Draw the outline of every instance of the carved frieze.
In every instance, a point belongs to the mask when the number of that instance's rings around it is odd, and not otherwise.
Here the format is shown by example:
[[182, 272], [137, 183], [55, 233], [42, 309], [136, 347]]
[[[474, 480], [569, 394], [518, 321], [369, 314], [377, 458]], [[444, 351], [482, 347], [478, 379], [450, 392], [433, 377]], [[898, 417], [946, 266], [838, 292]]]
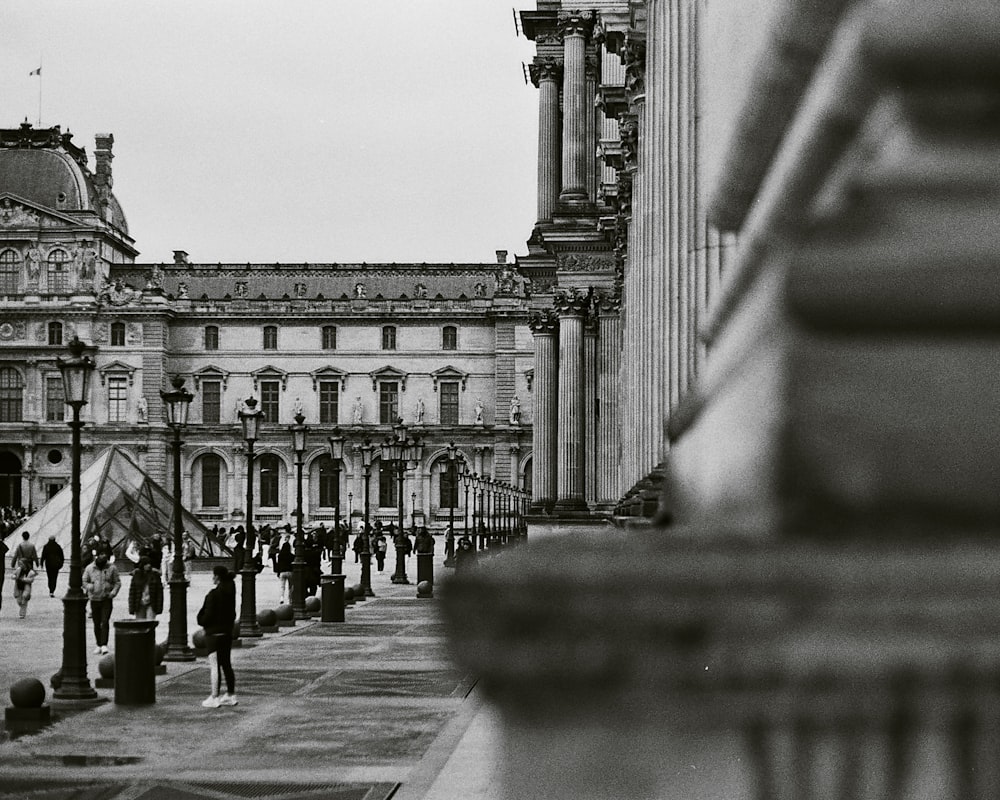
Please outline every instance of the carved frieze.
[[113, 281], [105, 280], [98, 294], [98, 301], [117, 306], [122, 306], [132, 304], [137, 304], [141, 300], [142, 292], [135, 289], [120, 279]]
[[4, 199], [0, 205], [0, 227], [27, 227], [38, 226], [40, 223], [40, 216], [38, 212], [32, 209], [11, 201], [10, 199]]
[[558, 269], [572, 271], [596, 271], [609, 270], [613, 268], [613, 258], [608, 255], [559, 254], [556, 258]]
[[625, 67], [625, 87], [627, 100], [630, 104], [641, 101], [645, 95], [646, 45], [642, 39], [629, 36], [622, 51], [622, 62]]
[[638, 167], [638, 154], [639, 132], [638, 117], [633, 114], [621, 114], [619, 118], [619, 131], [621, 146], [622, 168], [628, 171], [635, 171]]

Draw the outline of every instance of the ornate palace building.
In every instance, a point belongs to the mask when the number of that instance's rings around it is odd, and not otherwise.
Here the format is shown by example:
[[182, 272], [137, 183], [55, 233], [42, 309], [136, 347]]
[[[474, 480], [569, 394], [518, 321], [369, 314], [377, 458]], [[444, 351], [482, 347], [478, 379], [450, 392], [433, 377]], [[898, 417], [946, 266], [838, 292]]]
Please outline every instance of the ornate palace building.
[[[113, 136], [97, 135], [92, 171], [86, 153], [58, 128], [36, 130], [27, 124], [0, 132], [0, 504], [37, 508], [70, 480], [69, 433], [57, 361], [74, 335], [98, 348], [91, 398], [83, 413], [84, 468], [112, 443], [124, 447], [155, 480], [168, 487], [168, 435], [160, 393], [177, 374], [195, 395], [184, 437], [182, 488], [184, 504], [207, 524], [241, 522], [245, 505], [245, 447], [237, 414], [245, 398], [256, 397], [264, 414], [263, 434], [257, 445], [255, 518], [261, 522], [290, 520], [296, 503], [294, 454], [288, 428], [300, 410], [310, 430], [304, 470], [305, 520], [332, 520], [338, 494], [343, 515], [363, 509], [365, 485], [357, 446], [367, 438], [380, 445], [400, 417], [425, 443], [422, 461], [406, 473], [403, 501], [408, 520], [441, 530], [453, 505], [459, 521], [465, 512], [462, 490], [449, 482], [447, 448], [452, 440], [471, 471], [517, 485], [531, 485], [533, 357], [525, 284], [501, 250], [492, 264], [198, 264], [178, 250], [171, 264], [137, 264], [138, 251], [112, 187]], [[369, 490], [374, 517], [396, 519], [398, 483], [379, 464], [377, 452]], [[329, 456], [327, 439], [338, 425], [348, 440], [339, 484]]]

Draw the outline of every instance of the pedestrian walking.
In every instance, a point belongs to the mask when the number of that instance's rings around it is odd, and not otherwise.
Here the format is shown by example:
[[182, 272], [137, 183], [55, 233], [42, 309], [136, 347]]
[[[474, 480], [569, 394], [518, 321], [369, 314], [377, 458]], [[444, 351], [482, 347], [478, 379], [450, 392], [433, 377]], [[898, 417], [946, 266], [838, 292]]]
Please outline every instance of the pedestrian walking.
[[133, 572], [131, 578], [128, 601], [129, 611], [136, 619], [154, 619], [163, 611], [163, 594], [162, 575], [160, 571], [154, 568], [151, 559], [143, 555], [139, 560], [137, 567]]
[[6, 562], [6, 555], [9, 549], [1, 537], [0, 540], [0, 608], [2, 608], [2, 591], [5, 578]]
[[41, 565], [45, 568], [47, 576], [50, 597], [54, 597], [57, 583], [58, 575], [65, 562], [64, 552], [60, 545], [56, 542], [55, 536], [51, 535], [42, 549], [40, 560]]
[[[204, 630], [210, 670], [210, 696], [201, 702], [203, 707], [216, 708], [222, 705], [237, 705], [238, 701], [235, 692], [235, 678], [231, 662], [232, 633], [236, 618], [236, 594], [233, 576], [224, 565], [216, 565], [213, 569], [213, 588], [209, 591], [197, 616], [197, 621]], [[225, 676], [226, 692], [220, 696], [221, 677]]]
[[233, 572], [239, 574], [243, 569], [246, 557], [246, 552], [244, 544], [245, 539], [245, 535], [241, 530], [234, 535], [235, 545], [232, 550], [233, 556]]
[[473, 566], [477, 558], [474, 544], [471, 538], [467, 534], [463, 534], [457, 544], [455, 558], [455, 572], [458, 574]]
[[386, 538], [382, 533], [378, 533], [374, 540], [374, 546], [378, 572], [384, 571], [385, 562], [388, 546]]
[[362, 537], [365, 535], [365, 531], [361, 530], [357, 535], [354, 540], [352, 547], [355, 554], [355, 563], [360, 563], [360, 555], [364, 548], [364, 542]]
[[11, 561], [11, 566], [16, 568], [21, 560], [28, 560], [33, 568], [38, 562], [38, 556], [34, 544], [29, 541], [31, 534], [27, 531], [22, 531], [22, 540], [15, 549]]
[[279, 579], [280, 595], [280, 604], [286, 604], [291, 602], [291, 596], [290, 587], [293, 574], [293, 563], [294, 559], [292, 549], [288, 539], [282, 542], [275, 560], [275, 570]]
[[89, 599], [96, 643], [95, 654], [107, 654], [110, 623], [113, 606], [113, 600], [120, 590], [121, 582], [116, 567], [110, 563], [107, 556], [103, 552], [99, 552], [92, 563], [84, 570], [82, 581], [83, 588]]
[[32, 585], [37, 573], [32, 564], [29, 560], [23, 559], [19, 564], [15, 573], [14, 584], [14, 597], [19, 607], [19, 618], [25, 619], [28, 603], [31, 597]]

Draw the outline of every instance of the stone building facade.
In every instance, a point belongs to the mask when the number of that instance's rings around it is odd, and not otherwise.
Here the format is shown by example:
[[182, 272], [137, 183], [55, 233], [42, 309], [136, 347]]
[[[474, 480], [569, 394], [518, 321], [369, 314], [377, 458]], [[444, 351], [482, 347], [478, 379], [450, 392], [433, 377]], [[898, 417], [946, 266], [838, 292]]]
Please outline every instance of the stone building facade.
[[[457, 525], [464, 516], [464, 490], [449, 488], [447, 446], [453, 440], [469, 469], [518, 486], [530, 483], [533, 358], [526, 288], [502, 250], [491, 264], [198, 264], [178, 250], [171, 264], [141, 264], [121, 208], [111, 191], [112, 135], [98, 135], [93, 172], [84, 151], [57, 128], [35, 131], [28, 124], [0, 134], [0, 505], [37, 507], [69, 481], [69, 438], [56, 359], [74, 335], [98, 348], [90, 401], [83, 411], [83, 468], [112, 443], [126, 448], [152, 477], [166, 486], [171, 457], [160, 392], [179, 374], [194, 393], [182, 456], [183, 504], [208, 524], [241, 522], [245, 510], [246, 461], [238, 410], [245, 398], [256, 397], [266, 415], [255, 458], [255, 518], [264, 523], [290, 520], [296, 504], [296, 469], [288, 428], [300, 410], [310, 430], [304, 469], [305, 521], [332, 520], [338, 491], [342, 515], [363, 510], [365, 489], [358, 446], [367, 438], [378, 446], [399, 418], [425, 441], [423, 460], [406, 473], [403, 497], [407, 520], [442, 529], [455, 502]], [[377, 452], [369, 489], [373, 517], [395, 520], [398, 487], [380, 467]], [[328, 438], [338, 426], [348, 439], [339, 486], [328, 453]]]

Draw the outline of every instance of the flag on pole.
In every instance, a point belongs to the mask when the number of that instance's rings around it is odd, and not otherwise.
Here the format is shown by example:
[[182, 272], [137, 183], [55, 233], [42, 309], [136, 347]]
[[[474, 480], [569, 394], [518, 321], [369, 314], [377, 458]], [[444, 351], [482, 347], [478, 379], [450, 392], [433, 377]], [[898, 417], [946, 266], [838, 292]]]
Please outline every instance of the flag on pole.
[[41, 76], [41, 71], [42, 69], [40, 65], [39, 67], [29, 73], [29, 76], [34, 76], [36, 75]]

